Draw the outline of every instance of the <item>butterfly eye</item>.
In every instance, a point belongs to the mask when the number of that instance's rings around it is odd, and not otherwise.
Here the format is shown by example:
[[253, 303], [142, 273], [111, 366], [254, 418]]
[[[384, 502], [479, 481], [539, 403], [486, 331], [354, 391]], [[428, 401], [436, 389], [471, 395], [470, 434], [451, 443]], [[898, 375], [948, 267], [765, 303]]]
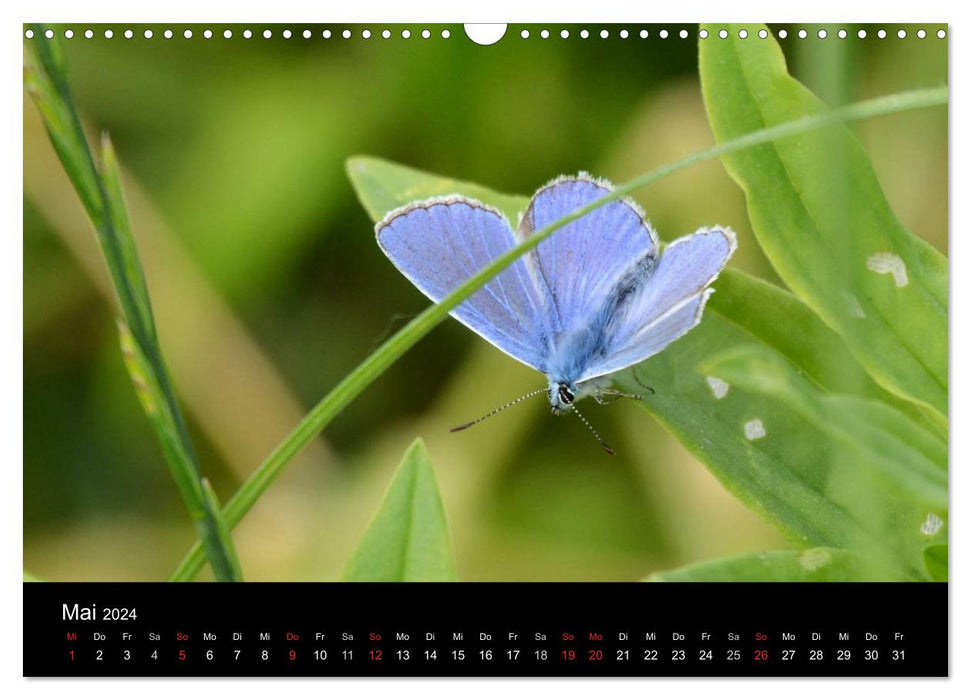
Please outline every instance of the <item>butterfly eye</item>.
[[559, 388], [559, 397], [563, 402], [568, 404], [572, 403], [575, 397], [572, 391], [565, 385], [561, 385]]

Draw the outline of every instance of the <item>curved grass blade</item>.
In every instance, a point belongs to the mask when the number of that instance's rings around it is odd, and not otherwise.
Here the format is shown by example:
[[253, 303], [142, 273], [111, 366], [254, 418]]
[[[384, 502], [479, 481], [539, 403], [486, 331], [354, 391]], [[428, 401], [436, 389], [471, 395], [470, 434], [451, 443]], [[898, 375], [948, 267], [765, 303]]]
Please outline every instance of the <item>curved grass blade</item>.
[[[680, 160], [652, 170], [617, 187], [613, 192], [577, 210], [537, 232], [498, 257], [437, 304], [427, 308], [362, 362], [320, 401], [255, 471], [226, 504], [224, 515], [230, 526], [235, 526], [298, 451], [393, 363], [433, 328], [448, 317], [448, 313], [516, 259], [564, 226], [595, 209], [678, 171], [724, 154], [748, 148], [780, 138], [820, 128], [835, 121], [867, 118], [946, 102], [946, 90], [919, 90], [877, 98], [751, 133], [709, 149], [694, 153]], [[191, 579], [203, 564], [200, 543], [195, 543], [170, 578], [178, 581]]]
[[[947, 260], [933, 247], [906, 231], [889, 207], [865, 152], [850, 130], [840, 123], [781, 139], [754, 148], [721, 155], [726, 168], [745, 193], [754, 232], [775, 269], [788, 286], [845, 339], [851, 351], [878, 383], [892, 392], [929, 408], [939, 422], [946, 426], [948, 381], [947, 300]], [[716, 142], [727, 143], [747, 132], [826, 112], [824, 104], [788, 73], [783, 53], [770, 32], [766, 40], [740, 39], [735, 25], [727, 38], [700, 42], [700, 69], [704, 97]], [[749, 36], [756, 36], [762, 25], [748, 25]], [[710, 36], [717, 36], [720, 26], [707, 26]]]
[[457, 581], [458, 577], [444, 510], [428, 455], [420, 437], [412, 443], [395, 472], [378, 511], [345, 567], [341, 580], [362, 582]]

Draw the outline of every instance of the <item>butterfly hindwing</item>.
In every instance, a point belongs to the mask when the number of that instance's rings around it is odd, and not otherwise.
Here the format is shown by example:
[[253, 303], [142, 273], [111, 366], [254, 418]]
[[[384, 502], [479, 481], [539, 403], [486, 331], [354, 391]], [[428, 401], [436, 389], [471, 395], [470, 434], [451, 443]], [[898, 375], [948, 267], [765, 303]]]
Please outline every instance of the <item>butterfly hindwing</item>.
[[[507, 220], [497, 210], [474, 200], [457, 196], [419, 202], [389, 213], [375, 228], [379, 245], [392, 262], [417, 288], [436, 303], [515, 243], [515, 237]], [[503, 351], [531, 367], [544, 371], [549, 335], [546, 307], [523, 261], [518, 259], [451, 312], [452, 316]]]
[[606, 340], [601, 359], [591, 363], [578, 382], [615, 372], [640, 362], [659, 352], [686, 333], [699, 323], [706, 300], [712, 291], [708, 287], [717, 277], [736, 247], [735, 235], [729, 228], [703, 229], [673, 242], [662, 253], [650, 275], [609, 321], [604, 334]]

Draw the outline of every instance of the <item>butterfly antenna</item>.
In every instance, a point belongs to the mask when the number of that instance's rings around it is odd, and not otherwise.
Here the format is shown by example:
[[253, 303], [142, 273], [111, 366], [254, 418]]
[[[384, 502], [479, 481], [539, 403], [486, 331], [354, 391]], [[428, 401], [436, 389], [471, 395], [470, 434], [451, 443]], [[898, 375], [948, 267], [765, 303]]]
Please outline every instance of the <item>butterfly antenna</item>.
[[615, 454], [614, 450], [605, 443], [598, 432], [593, 427], [585, 417], [579, 412], [574, 403], [572, 406], [573, 411], [590, 431], [592, 433], [606, 453], [612, 456]]
[[504, 404], [494, 409], [488, 413], [472, 421], [453, 427], [448, 431], [453, 433], [461, 431], [471, 427], [479, 423], [510, 407], [515, 405], [528, 398], [547, 392], [549, 389], [543, 388], [528, 393]]

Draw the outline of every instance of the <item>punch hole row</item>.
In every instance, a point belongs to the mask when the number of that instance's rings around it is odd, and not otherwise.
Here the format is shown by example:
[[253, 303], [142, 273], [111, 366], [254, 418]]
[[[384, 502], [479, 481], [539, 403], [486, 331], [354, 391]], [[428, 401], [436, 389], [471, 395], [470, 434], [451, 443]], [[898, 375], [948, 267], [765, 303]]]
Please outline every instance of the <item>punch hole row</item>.
[[[373, 34], [370, 29], [363, 29], [355, 34], [364, 40], [379, 36], [386, 41], [396, 35], [388, 28]], [[355, 33], [348, 28], [336, 33], [326, 28], [318, 35], [324, 39], [339, 37], [346, 40], [354, 37]], [[244, 39], [251, 39], [256, 34], [250, 29], [243, 29], [238, 35]], [[621, 29], [615, 33], [621, 39], [628, 39], [633, 33], [627, 29]], [[687, 39], [693, 33], [684, 28], [675, 33], [680, 39]], [[824, 29], [820, 29], [812, 34], [819, 39], [829, 38], [830, 34]], [[156, 37], [153, 29], [145, 29], [140, 33], [146, 40]], [[160, 36], [165, 39], [171, 39], [176, 35], [172, 29], [164, 29]], [[592, 33], [587, 29], [582, 29], [575, 33], [582, 39], [589, 39]], [[652, 33], [645, 28], [635, 32], [642, 39], [649, 39]], [[210, 29], [205, 29], [199, 34], [205, 39], [212, 39], [216, 34]], [[236, 35], [231, 29], [224, 29], [220, 35], [225, 39], [232, 39]], [[794, 35], [800, 39], [807, 39], [811, 34], [805, 29], [800, 29]], [[315, 35], [309, 28], [298, 32], [305, 39], [312, 39]], [[265, 39], [273, 39], [274, 31], [266, 28], [259, 34]], [[542, 29], [536, 34], [542, 39], [548, 39], [552, 35], [549, 29]], [[613, 33], [607, 29], [602, 29], [596, 34], [602, 39], [608, 39]], [[909, 37], [906, 29], [898, 29], [894, 35], [900, 40]], [[660, 29], [656, 35], [663, 40], [673, 35], [666, 29]], [[834, 32], [839, 39], [846, 39], [850, 34], [844, 28]], [[291, 29], [285, 29], [279, 34], [285, 39], [291, 39], [295, 34]], [[705, 29], [699, 29], [696, 35], [701, 39], [707, 39], [712, 35]], [[874, 34], [879, 39], [884, 39], [891, 35], [884, 29], [879, 29]], [[76, 35], [73, 29], [67, 29], [62, 32], [64, 38], [72, 40]], [[411, 38], [412, 30], [404, 29], [396, 34], [403, 39]], [[81, 35], [86, 39], [93, 39], [96, 33], [91, 29], [85, 29]], [[131, 29], [125, 29], [121, 35], [126, 39], [133, 39], [136, 33]], [[424, 29], [416, 34], [426, 40], [432, 37], [430, 29]], [[562, 39], [569, 39], [572, 35], [570, 30], [562, 29], [557, 34]], [[715, 36], [720, 39], [727, 39], [729, 35], [728, 29], [720, 29]], [[789, 38], [789, 30], [781, 29], [776, 32], [776, 36], [781, 39]], [[929, 35], [925, 29], [920, 29], [913, 33], [919, 39], [924, 39]], [[184, 39], [192, 39], [195, 35], [191, 29], [185, 29], [181, 34]], [[868, 38], [868, 31], [861, 28], [854, 33], [860, 39]], [[750, 37], [747, 29], [737, 29], [737, 36], [742, 39]], [[107, 39], [115, 38], [113, 29], [104, 29], [102, 36]], [[768, 38], [769, 32], [762, 28], [754, 35], [761, 39]], [[522, 29], [519, 36], [523, 39], [529, 39], [532, 35], [529, 29]], [[449, 39], [451, 35], [450, 29], [443, 29], [438, 35], [443, 39]], [[47, 29], [42, 36], [52, 40], [56, 35], [53, 29]], [[24, 37], [32, 40], [35, 36], [34, 29], [25, 29]], [[944, 39], [948, 35], [945, 29], [939, 29], [936, 33], [937, 38]], [[473, 41], [484, 43], [479, 41], [473, 36]]]
[[[701, 39], [707, 39], [712, 35], [707, 29], [699, 29], [696, 35]], [[622, 39], [627, 39], [632, 35], [628, 29], [621, 29], [615, 33]], [[813, 34], [820, 39], [825, 39], [831, 36], [825, 29], [820, 29]], [[838, 29], [834, 35], [840, 39], [848, 38], [849, 32], [845, 29]], [[542, 39], [549, 39], [552, 33], [547, 29], [542, 29], [536, 34]], [[585, 28], [576, 33], [582, 40], [591, 37], [591, 32]], [[662, 39], [666, 39], [673, 34], [666, 29], [662, 29], [657, 32], [657, 36]], [[750, 34], [747, 29], [742, 28], [737, 30], [737, 36], [742, 39], [748, 38]], [[648, 29], [641, 29], [637, 34], [641, 39], [647, 39], [652, 35]], [[601, 29], [598, 34], [601, 39], [608, 39], [613, 34], [607, 29]], [[721, 29], [716, 34], [717, 38], [727, 39], [731, 33], [726, 29]], [[925, 29], [920, 29], [913, 33], [919, 39], [924, 39], [929, 35]], [[572, 33], [565, 28], [557, 32], [562, 39], [569, 39]], [[754, 35], [761, 39], [766, 39], [769, 35], [769, 30], [761, 29]], [[681, 29], [676, 35], [682, 39], [686, 39], [692, 34], [686, 29]], [[798, 38], [805, 39], [811, 35], [804, 28], [795, 33]], [[781, 28], [775, 35], [784, 40], [789, 36], [789, 31]], [[519, 36], [523, 39], [529, 39], [532, 35], [529, 29], [522, 29]], [[878, 38], [883, 39], [889, 35], [885, 29], [878, 29], [875, 34]], [[904, 39], [908, 36], [907, 30], [899, 29], [896, 33], [897, 38]], [[856, 32], [856, 36], [861, 39], [867, 38], [868, 34], [866, 30], [861, 29]], [[940, 29], [935, 33], [940, 40], [946, 38], [947, 34], [944, 29]]]
[[[244, 39], [250, 39], [257, 35], [269, 40], [276, 35], [273, 30], [267, 29], [257, 34], [252, 29], [245, 29], [237, 34], [232, 30], [226, 29], [221, 32], [223, 39], [231, 39], [238, 36]], [[383, 39], [390, 39], [395, 34], [388, 28], [375, 33], [368, 28], [356, 33], [360, 38], [369, 39], [373, 36], [379, 36]], [[355, 35], [349, 28], [335, 33], [329, 29], [325, 29], [318, 35], [324, 39], [340, 37], [347, 40]], [[146, 29], [137, 34], [146, 39], [153, 39], [157, 35], [153, 29]], [[305, 39], [311, 39], [316, 35], [309, 28], [296, 32]], [[164, 29], [159, 36], [165, 39], [172, 39], [176, 33], [171, 29]], [[425, 29], [414, 34], [424, 39], [429, 39], [433, 36], [431, 30]], [[292, 29], [284, 29], [278, 34], [287, 40], [296, 34]], [[409, 39], [414, 35], [410, 29], [403, 29], [397, 34], [403, 39]], [[216, 34], [210, 29], [205, 29], [199, 35], [205, 39], [212, 39]], [[67, 39], [72, 39], [77, 35], [73, 29], [67, 29], [62, 32], [62, 36]], [[80, 34], [86, 39], [94, 38], [96, 32], [88, 28]], [[192, 39], [195, 35], [191, 29], [186, 29], [180, 33], [184, 39]], [[136, 32], [128, 28], [121, 35], [126, 39], [134, 39]], [[110, 29], [104, 29], [102, 36], [107, 39], [113, 39], [116, 33]], [[47, 29], [42, 35], [49, 40], [55, 38], [56, 34], [53, 29]], [[443, 29], [438, 35], [443, 39], [449, 39], [452, 35], [450, 29]], [[25, 29], [24, 37], [32, 40], [35, 36], [34, 29]]]

